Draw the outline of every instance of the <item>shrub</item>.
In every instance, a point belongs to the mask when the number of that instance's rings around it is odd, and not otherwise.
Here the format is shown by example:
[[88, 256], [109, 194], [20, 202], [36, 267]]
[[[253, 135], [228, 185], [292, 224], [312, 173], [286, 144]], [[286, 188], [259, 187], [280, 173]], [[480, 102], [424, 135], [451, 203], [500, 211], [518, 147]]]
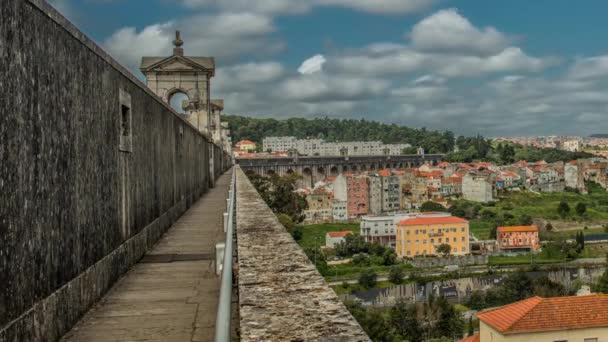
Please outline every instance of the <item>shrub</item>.
[[371, 269], [367, 269], [361, 273], [358, 280], [359, 284], [363, 287], [368, 289], [373, 287], [376, 285], [377, 281], [377, 276], [376, 272]]

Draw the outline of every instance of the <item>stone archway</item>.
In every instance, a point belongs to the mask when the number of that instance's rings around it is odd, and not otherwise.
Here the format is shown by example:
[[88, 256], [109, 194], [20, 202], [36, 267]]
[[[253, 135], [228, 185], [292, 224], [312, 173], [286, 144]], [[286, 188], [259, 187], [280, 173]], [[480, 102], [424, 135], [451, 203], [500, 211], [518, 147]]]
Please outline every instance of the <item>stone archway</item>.
[[312, 187], [313, 185], [313, 174], [311, 168], [307, 167], [306, 166], [303, 170], [303, 184], [308, 187]]

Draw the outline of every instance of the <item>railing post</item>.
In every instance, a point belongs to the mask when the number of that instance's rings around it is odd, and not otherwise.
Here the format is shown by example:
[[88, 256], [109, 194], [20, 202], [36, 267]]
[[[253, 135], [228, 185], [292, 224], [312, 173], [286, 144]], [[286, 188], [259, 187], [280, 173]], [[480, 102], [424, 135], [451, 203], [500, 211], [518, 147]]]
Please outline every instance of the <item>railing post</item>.
[[225, 255], [225, 243], [221, 242], [220, 242], [215, 245], [216, 252], [216, 275], [220, 276], [221, 273], [223, 268], [223, 262]]
[[223, 214], [223, 229], [225, 234], [227, 232], [228, 222], [228, 217], [229, 213], [225, 212]]

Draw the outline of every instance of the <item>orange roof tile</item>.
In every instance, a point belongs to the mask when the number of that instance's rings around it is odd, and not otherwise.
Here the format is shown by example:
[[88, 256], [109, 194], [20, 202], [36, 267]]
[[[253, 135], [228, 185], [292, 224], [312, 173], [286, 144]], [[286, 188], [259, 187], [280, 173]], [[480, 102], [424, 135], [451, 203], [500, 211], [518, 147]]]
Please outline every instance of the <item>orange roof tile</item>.
[[328, 232], [327, 235], [328, 235], [332, 238], [344, 237], [348, 235], [352, 235], [353, 233], [350, 231], [338, 231], [334, 232]]
[[532, 225], [528, 226], [514, 226], [498, 227], [497, 230], [499, 232], [538, 232], [538, 227], [535, 225]]
[[255, 144], [254, 142], [247, 140], [244, 140], [240, 141], [237, 143], [238, 145], [247, 144]]
[[509, 334], [529, 332], [564, 330], [597, 327], [608, 327], [608, 295], [598, 294], [594, 295], [545, 298], [535, 297], [504, 306], [483, 311], [476, 315], [482, 321], [503, 334]]
[[458, 217], [452, 216], [447, 216], [445, 217], [420, 217], [408, 219], [403, 220], [399, 222], [399, 225], [418, 225], [437, 224], [441, 224], [464, 223], [468, 223], [468, 221], [464, 219]]
[[475, 334], [472, 336], [466, 337], [466, 338], [459, 341], [460, 342], [480, 342], [480, 336], [479, 334]]
[[391, 175], [391, 174], [390, 170], [387, 170], [386, 169], [378, 171], [378, 174], [383, 177], [387, 177]]

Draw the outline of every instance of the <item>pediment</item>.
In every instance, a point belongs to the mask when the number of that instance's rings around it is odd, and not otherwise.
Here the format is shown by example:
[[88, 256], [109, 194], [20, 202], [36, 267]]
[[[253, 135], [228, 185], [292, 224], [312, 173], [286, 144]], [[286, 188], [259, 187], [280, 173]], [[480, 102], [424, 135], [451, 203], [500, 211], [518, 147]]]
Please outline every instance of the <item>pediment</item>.
[[198, 63], [186, 57], [173, 55], [163, 59], [160, 59], [151, 63], [143, 68], [147, 71], [209, 71], [209, 69]]

